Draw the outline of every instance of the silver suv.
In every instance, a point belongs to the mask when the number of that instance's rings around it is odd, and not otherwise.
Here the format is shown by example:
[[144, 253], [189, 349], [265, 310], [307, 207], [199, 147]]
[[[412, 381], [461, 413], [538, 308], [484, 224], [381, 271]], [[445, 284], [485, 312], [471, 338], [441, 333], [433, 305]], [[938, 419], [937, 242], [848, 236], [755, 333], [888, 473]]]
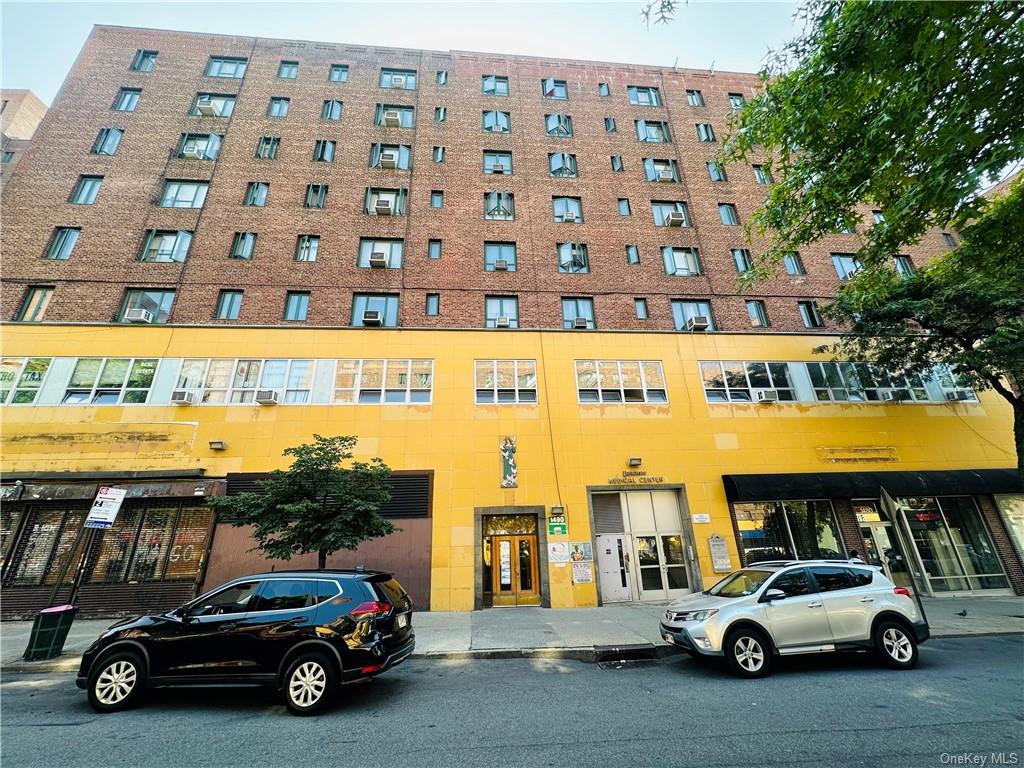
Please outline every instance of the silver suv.
[[728, 575], [709, 590], [673, 601], [659, 624], [664, 639], [693, 655], [724, 656], [733, 673], [743, 677], [761, 677], [769, 671], [774, 655], [829, 652], [844, 650], [875, 650], [890, 667], [908, 670], [918, 662], [918, 644], [927, 640], [930, 628], [907, 588], [897, 587], [873, 566], [834, 560], [761, 562]]

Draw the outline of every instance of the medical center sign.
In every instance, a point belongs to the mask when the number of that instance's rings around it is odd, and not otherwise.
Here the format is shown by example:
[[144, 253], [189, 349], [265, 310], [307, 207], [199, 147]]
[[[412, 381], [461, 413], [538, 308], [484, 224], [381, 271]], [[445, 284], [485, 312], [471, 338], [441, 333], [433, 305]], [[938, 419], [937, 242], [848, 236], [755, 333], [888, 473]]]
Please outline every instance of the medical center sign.
[[126, 489], [106, 487], [100, 487], [86, 520], [85, 527], [90, 528], [108, 529], [113, 525], [126, 494]]

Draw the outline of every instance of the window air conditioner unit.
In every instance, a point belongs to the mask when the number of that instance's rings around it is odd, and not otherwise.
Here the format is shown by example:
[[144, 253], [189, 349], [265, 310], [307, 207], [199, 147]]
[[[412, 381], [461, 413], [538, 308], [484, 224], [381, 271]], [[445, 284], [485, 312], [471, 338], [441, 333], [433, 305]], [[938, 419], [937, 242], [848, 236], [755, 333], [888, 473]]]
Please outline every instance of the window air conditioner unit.
[[191, 405], [194, 401], [194, 396], [192, 392], [185, 390], [174, 390], [171, 395], [170, 400], [171, 404], [178, 405]]
[[573, 327], [577, 329], [584, 329], [588, 328], [588, 320], [583, 317], [576, 317], [573, 322]]
[[124, 321], [132, 323], [141, 323], [148, 324], [153, 322], [153, 316], [151, 312], [145, 309], [139, 308], [125, 310]]
[[363, 312], [362, 319], [363, 326], [382, 326], [382, 314], [380, 311], [372, 310], [367, 310]]
[[391, 75], [391, 86], [395, 88], [400, 87], [404, 88], [406, 83], [406, 77], [403, 75]]
[[493, 164], [490, 171], [494, 174], [505, 174], [505, 169], [503, 164]]
[[673, 171], [668, 169], [664, 169], [657, 172], [657, 181], [662, 182], [675, 182], [675, 175]]
[[494, 261], [494, 271], [508, 271], [509, 267], [508, 261], [503, 259], [499, 259]]
[[261, 405], [276, 405], [279, 401], [279, 394], [277, 390], [265, 389], [267, 390], [256, 390], [255, 397], [255, 402]]
[[397, 168], [398, 156], [397, 152], [390, 151], [386, 152], [381, 152], [380, 157], [380, 165], [384, 168]]
[[376, 201], [375, 206], [375, 211], [377, 215], [384, 216], [389, 216], [393, 214], [394, 210], [392, 200], [381, 198]]
[[710, 321], [708, 317], [700, 316], [695, 316], [688, 319], [686, 323], [686, 327], [688, 331], [706, 331], [710, 326]]
[[894, 390], [890, 389], [879, 389], [879, 397], [881, 401], [885, 401], [889, 402], [897, 400], [896, 395]]
[[574, 223], [577, 222], [578, 218], [575, 212], [569, 211], [562, 215], [561, 220], [564, 222]]
[[773, 389], [762, 389], [760, 390], [754, 390], [754, 397], [756, 402], [769, 403], [779, 401], [779, 395], [777, 390]]
[[374, 252], [370, 254], [369, 261], [369, 266], [375, 268], [384, 268], [388, 266], [388, 261], [387, 254], [383, 252]]
[[510, 328], [510, 317], [498, 317], [495, 321], [495, 328]]
[[666, 216], [665, 221], [667, 226], [675, 226], [682, 227], [685, 222], [684, 214], [678, 211], [673, 211]]
[[947, 401], [961, 401], [974, 400], [974, 394], [972, 389], [955, 389], [946, 392], [945, 394]]
[[398, 110], [385, 110], [383, 113], [383, 125], [387, 127], [401, 127], [401, 116]]
[[211, 100], [209, 97], [202, 97], [197, 99], [196, 110], [200, 115], [207, 116], [216, 116], [217, 113]]
[[204, 151], [196, 147], [184, 147], [181, 152], [182, 157], [199, 160], [204, 159]]

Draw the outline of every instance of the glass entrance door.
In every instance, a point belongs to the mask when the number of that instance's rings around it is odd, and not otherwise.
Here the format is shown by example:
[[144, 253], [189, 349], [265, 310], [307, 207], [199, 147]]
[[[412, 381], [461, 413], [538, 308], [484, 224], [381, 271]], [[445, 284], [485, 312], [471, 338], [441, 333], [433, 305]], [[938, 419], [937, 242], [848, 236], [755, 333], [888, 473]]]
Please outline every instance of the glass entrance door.
[[864, 524], [860, 530], [866, 546], [865, 559], [869, 564], [882, 567], [887, 577], [898, 586], [913, 588], [912, 580], [907, 566], [907, 562], [897, 541], [891, 524], [883, 522]]
[[681, 534], [639, 534], [634, 536], [634, 541], [637, 569], [637, 586], [640, 600], [654, 600], [671, 599], [685, 594], [690, 591]]
[[540, 596], [538, 585], [537, 552], [537, 537], [533, 535], [519, 535], [517, 536], [496, 536], [492, 538], [490, 550], [491, 561], [493, 606], [540, 605]]

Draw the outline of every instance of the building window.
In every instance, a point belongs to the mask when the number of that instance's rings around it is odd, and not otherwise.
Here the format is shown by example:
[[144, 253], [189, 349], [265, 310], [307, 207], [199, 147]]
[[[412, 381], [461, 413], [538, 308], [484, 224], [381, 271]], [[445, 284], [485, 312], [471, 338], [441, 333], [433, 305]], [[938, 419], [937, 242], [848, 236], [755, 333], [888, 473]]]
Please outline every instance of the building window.
[[142, 404], [147, 402], [155, 374], [158, 361], [154, 359], [108, 358], [79, 358], [76, 363], [63, 397], [62, 404], [88, 404], [97, 405]]
[[558, 137], [569, 137], [573, 136], [573, 129], [571, 116], [561, 113], [545, 114], [545, 127], [547, 135]]
[[308, 184], [306, 190], [304, 202], [304, 207], [309, 208], [321, 209], [325, 207], [326, 199], [328, 191], [328, 184]]
[[327, 121], [340, 121], [343, 111], [343, 102], [338, 100], [324, 100], [321, 115], [321, 119]]
[[638, 265], [640, 262], [640, 257], [638, 247], [635, 245], [626, 245], [625, 249], [627, 264], [632, 265]]
[[515, 219], [515, 213], [514, 196], [512, 193], [492, 191], [484, 193], [484, 218], [488, 220], [499, 220], [510, 221]]
[[618, 155], [614, 155], [610, 157], [611, 164], [611, 168], [613, 172], [622, 172], [624, 168], [622, 157]]
[[[47, 307], [53, 295], [54, 286], [31, 286], [27, 291], [15, 320], [21, 322], [37, 322], [42, 321]], [[1, 387], [5, 382], [0, 382]], [[0, 398], [1, 403], [4, 398]]]
[[299, 63], [295, 61], [281, 61], [279, 65], [277, 76], [281, 79], [296, 79], [297, 77]]
[[312, 262], [316, 261], [320, 239], [318, 235], [303, 234], [298, 236], [294, 260], [298, 262]]
[[920, 376], [915, 374], [908, 376], [887, 371], [872, 364], [860, 362], [805, 363], [817, 401], [857, 402], [870, 401], [929, 401], [930, 397]]
[[583, 223], [583, 218], [582, 205], [581, 198], [577, 197], [552, 197], [554, 221], [558, 222], [569, 223]]
[[798, 501], [734, 504], [734, 512], [737, 528], [740, 532], [738, 543], [743, 562], [748, 566], [767, 560], [818, 559], [845, 559], [845, 548], [828, 501]]
[[46, 253], [46, 258], [54, 260], [67, 260], [70, 256], [81, 232], [80, 228], [59, 227], [55, 229], [49, 246]]
[[492, 111], [484, 111], [482, 114], [482, 124], [484, 132], [506, 133], [510, 132], [511, 124], [510, 117], [510, 113], [506, 112]]
[[568, 93], [566, 81], [548, 78], [542, 81], [542, 94], [545, 99], [555, 99], [564, 100], [568, 99]]
[[823, 327], [823, 321], [816, 301], [798, 301], [797, 304], [803, 323], [806, 328], [818, 328]]
[[444, 191], [435, 190], [431, 192], [430, 203], [432, 208], [439, 209], [444, 207]]
[[13, 151], [7, 150], [9, 151], [3, 151], [2, 156], [0, 156], [0, 161], [5, 165], [10, 163], [14, 160], [16, 153]]
[[138, 50], [134, 58], [130, 67], [131, 71], [146, 73], [153, 71], [158, 54], [158, 51], [146, 50]]
[[217, 160], [221, 146], [223, 137], [217, 134], [191, 134], [187, 133], [182, 135], [177, 157], [198, 160]]
[[764, 301], [762, 300], [746, 300], [746, 307], [751, 326], [763, 328], [770, 325]]
[[256, 157], [259, 159], [276, 159], [280, 141], [279, 137], [264, 136], [259, 139], [256, 151]]
[[203, 208], [209, 184], [205, 182], [166, 180], [159, 207], [186, 208]]
[[70, 201], [71, 203], [81, 205], [90, 205], [94, 203], [102, 185], [103, 176], [86, 176], [84, 175], [79, 177], [78, 183], [73, 191]]
[[508, 174], [512, 173], [512, 154], [509, 152], [503, 152], [485, 151], [483, 154], [483, 169], [485, 174]]
[[859, 271], [861, 266], [857, 259], [853, 255], [845, 254], [832, 254], [831, 257], [836, 273], [841, 280], [846, 281], [850, 279]]
[[333, 162], [335, 154], [336, 142], [331, 140], [317, 140], [314, 147], [313, 160], [320, 162]]
[[882, 211], [876, 210], [872, 211], [873, 221], [875, 224], [879, 224], [884, 223], [884, 215]]
[[432, 239], [428, 241], [428, 250], [427, 254], [429, 259], [437, 260], [442, 258], [442, 241], [438, 239]]
[[482, 93], [494, 96], [509, 96], [509, 81], [507, 76], [486, 75], [482, 77]]
[[[309, 359], [185, 359], [182, 364], [176, 388], [193, 394], [195, 402], [205, 405], [240, 404], [254, 404], [257, 390], [273, 390], [277, 393], [279, 402], [300, 404], [309, 402], [313, 385], [314, 361]], [[295, 320], [305, 319], [305, 309], [298, 305], [301, 316]], [[304, 296], [308, 301], [308, 294], [292, 293], [287, 296]]]
[[670, 135], [668, 125], [665, 121], [640, 120], [636, 120], [635, 125], [638, 141], [648, 143], [666, 143], [670, 142]]
[[239, 290], [221, 290], [219, 294], [215, 315], [215, 319], [228, 320], [236, 320], [239, 318], [243, 295], [243, 291]]
[[617, 202], [619, 214], [622, 216], [631, 216], [631, 208], [629, 200], [625, 198], [619, 198]]
[[425, 316], [438, 316], [440, 311], [440, 296], [436, 293], [428, 293], [426, 295]]
[[649, 314], [647, 300], [644, 298], [634, 298], [636, 316], [638, 320], [649, 320]]
[[738, 273], [742, 274], [753, 270], [753, 263], [748, 249], [732, 249], [731, 254]]
[[441, 106], [435, 107], [434, 114], [434, 121], [439, 124], [446, 122], [446, 107]]
[[701, 361], [699, 365], [703, 381], [706, 398], [709, 403], [724, 402], [755, 402], [754, 391], [761, 389], [776, 389], [780, 401], [792, 402], [797, 400], [787, 363], [780, 362], [746, 361]]
[[744, 96], [738, 93], [729, 93], [728, 96], [730, 107], [734, 109], [742, 109], [746, 103]]
[[957, 240], [953, 234], [944, 232], [942, 235], [944, 242], [947, 247], [954, 248], [958, 246]]
[[348, 81], [349, 69], [348, 65], [342, 64], [334, 64], [330, 66], [329, 73], [329, 81], [331, 82], [344, 83]]
[[404, 241], [400, 239], [364, 239], [360, 240], [357, 266], [361, 268], [368, 268], [381, 267], [395, 269], [399, 269], [403, 266], [404, 246]]
[[734, 226], [739, 224], [739, 219], [735, 205], [726, 203], [718, 205], [721, 221], [723, 225]]
[[306, 321], [308, 314], [310, 295], [308, 292], [287, 292], [283, 319], [287, 321], [294, 321], [299, 322]]
[[662, 227], [691, 227], [689, 216], [687, 203], [680, 201], [655, 201], [651, 202], [652, 215], [655, 226]]
[[661, 363], [655, 361], [577, 360], [576, 365], [576, 377], [579, 403], [668, 403], [666, 384]]
[[247, 59], [243, 58], [229, 57], [210, 57], [206, 72], [207, 76], [239, 79], [243, 78], [246, 70], [247, 63]]
[[448, 84], [449, 80], [449, 72], [446, 70], [437, 70], [436, 72], [435, 81], [437, 85], [443, 86]]
[[147, 289], [129, 289], [126, 293], [118, 318], [119, 322], [137, 322], [146, 321], [157, 324], [167, 324], [175, 296], [175, 291], [171, 290]]
[[932, 368], [932, 374], [942, 391], [942, 396], [940, 400], [944, 401], [965, 399], [971, 401], [978, 402], [976, 394], [956, 371], [950, 365], [940, 364]]
[[381, 70], [380, 83], [380, 87], [385, 88], [412, 90], [416, 90], [416, 80], [417, 74], [415, 70], [406, 70], [385, 68]]
[[518, 328], [518, 298], [514, 296], [485, 296], [485, 328]]
[[795, 276], [801, 276], [806, 274], [805, 268], [799, 253], [792, 253], [784, 254], [783, 261], [787, 274]]
[[596, 328], [593, 302], [593, 298], [569, 297], [561, 300], [562, 307], [563, 329], [592, 329]]
[[675, 160], [666, 159], [644, 158], [643, 161], [645, 177], [645, 181], [660, 182], [679, 182], [678, 168]]
[[548, 155], [549, 161], [549, 171], [552, 176], [573, 178], [577, 177], [577, 164], [575, 155], [566, 153], [551, 153]]
[[726, 172], [724, 166], [720, 163], [716, 161], [710, 161], [706, 164], [710, 181], [715, 182], [726, 182], [728, 181]]
[[354, 294], [353, 300], [352, 321], [353, 326], [361, 327], [378, 325], [384, 327], [397, 327], [399, 316], [399, 296], [390, 294]]
[[446, 151], [444, 146], [434, 146], [432, 152], [432, 161], [436, 163], [441, 163], [445, 162], [446, 156]]
[[370, 167], [405, 170], [411, 168], [411, 148], [407, 145], [374, 144], [371, 150]]
[[200, 116], [229, 117], [233, 114], [236, 98], [235, 96], [209, 93], [198, 93], [190, 111], [191, 115]]
[[139, 260], [143, 262], [158, 263], [181, 263], [186, 260], [192, 240], [192, 232], [180, 230], [153, 230], [148, 231]]
[[484, 242], [484, 265], [485, 271], [506, 271], [511, 272], [516, 271], [517, 261], [516, 243], [512, 242]]
[[407, 190], [403, 188], [367, 188], [364, 204], [364, 213], [380, 216], [390, 216], [405, 215], [406, 211]]
[[898, 255], [893, 257], [896, 271], [901, 278], [905, 279], [913, 277], [915, 273], [915, 270], [910, 257], [903, 255]]
[[234, 236], [230, 253], [228, 258], [251, 260], [253, 256], [257, 237], [256, 233], [248, 232], [236, 232]]
[[686, 93], [688, 105], [692, 107], [703, 107], [705, 104], [701, 90], [691, 89], [687, 89]]
[[608, 83], [598, 83], [598, 93], [600, 97], [606, 97], [610, 96], [610, 88]]
[[614, 117], [604, 117], [604, 124], [606, 133], [616, 133], [617, 131], [616, 121]]
[[92, 147], [92, 154], [113, 156], [115, 154], [124, 133], [123, 130], [115, 128], [103, 128], [99, 132], [95, 141]]
[[770, 173], [766, 167], [762, 165], [753, 165], [753, 168], [755, 179], [758, 184], [765, 185], [773, 183], [773, 179]]
[[387, 404], [430, 403], [432, 398], [433, 360], [402, 359], [374, 360], [338, 360], [336, 370], [334, 404]]
[[128, 88], [121, 88], [112, 106], [113, 111], [128, 112], [134, 112], [142, 92], [142, 89]]
[[283, 118], [287, 116], [290, 104], [290, 99], [283, 97], [272, 97], [270, 100], [267, 113], [269, 117]]
[[477, 404], [498, 404], [537, 403], [537, 368], [535, 360], [476, 360], [475, 365], [475, 398]]
[[558, 243], [556, 246], [559, 272], [568, 273], [589, 273], [589, 258], [587, 245], [582, 243]]
[[840, 224], [836, 233], [853, 235], [856, 234], [856, 230], [853, 224]]
[[701, 267], [697, 249], [692, 247], [678, 247], [666, 246], [662, 248], [662, 252], [666, 275], [671, 276], [696, 276], [701, 274]]
[[244, 206], [255, 207], [262, 207], [266, 205], [269, 189], [269, 183], [263, 182], [249, 182], [247, 188], [243, 204]]
[[697, 135], [700, 142], [709, 143], [716, 142], [714, 130], [711, 124], [707, 123], [698, 123], [696, 126]]
[[697, 326], [706, 324], [706, 330], [716, 330], [710, 303], [706, 301], [672, 300], [671, 304], [675, 330], [679, 331], [686, 330], [695, 330]]
[[379, 126], [401, 128], [412, 128], [414, 124], [414, 117], [415, 111], [413, 107], [390, 104], [377, 104], [375, 115], [375, 125]]
[[661, 99], [659, 89], [656, 87], [628, 86], [628, 96], [630, 105], [647, 106], [661, 106]]
[[[0, 404], [30, 404], [35, 401], [51, 362], [51, 358], [3, 358], [0, 362]], [[41, 312], [38, 316], [31, 321], [41, 320]], [[19, 320], [30, 321], [29, 318], [23, 318], [19, 316]]]

